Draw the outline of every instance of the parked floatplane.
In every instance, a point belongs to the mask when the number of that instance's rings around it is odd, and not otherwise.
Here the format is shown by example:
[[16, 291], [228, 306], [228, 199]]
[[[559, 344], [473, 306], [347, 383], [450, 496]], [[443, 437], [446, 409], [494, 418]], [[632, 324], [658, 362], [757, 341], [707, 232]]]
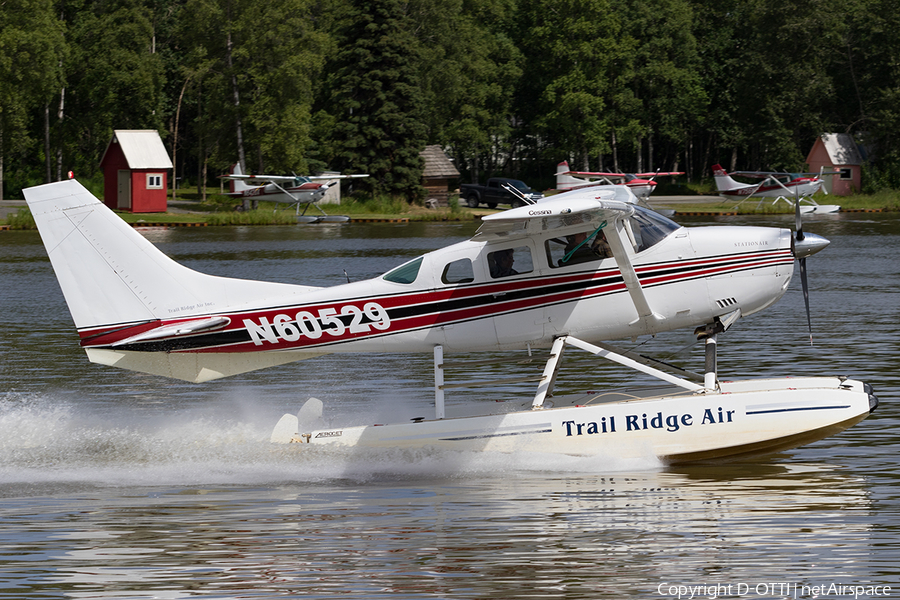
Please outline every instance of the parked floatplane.
[[[805, 259], [829, 243], [822, 237], [803, 233], [798, 214], [796, 235], [785, 229], [754, 227], [685, 227], [621, 199], [622, 189], [589, 188], [560, 194], [533, 204], [487, 216], [472, 239], [420, 256], [374, 279], [323, 288], [206, 276], [175, 263], [116, 216], [74, 179], [28, 189], [24, 191], [90, 361], [197, 383], [334, 352], [426, 352], [434, 356], [435, 417], [395, 424], [332, 428], [323, 425], [321, 402], [311, 398], [296, 415], [286, 415], [274, 429], [272, 441], [385, 447], [439, 447], [463, 450], [532, 451], [625, 457], [657, 456], [665, 462], [719, 460], [780, 451], [834, 434], [865, 418], [878, 404], [868, 384], [841, 377], [722, 381], [716, 370], [716, 339], [740, 318], [770, 306], [786, 292], [798, 257], [806, 293]], [[444, 353], [551, 349], [533, 398], [445, 406]], [[565, 348], [578, 348], [660, 379], [656, 388], [552, 395]], [[693, 328], [706, 347], [704, 372], [695, 375], [603, 343], [684, 328]]]

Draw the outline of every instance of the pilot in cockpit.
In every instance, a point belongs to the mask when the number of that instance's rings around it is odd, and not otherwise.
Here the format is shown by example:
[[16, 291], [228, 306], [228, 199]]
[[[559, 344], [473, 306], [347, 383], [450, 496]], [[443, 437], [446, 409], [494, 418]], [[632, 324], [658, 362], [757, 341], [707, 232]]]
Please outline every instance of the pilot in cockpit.
[[604, 233], [601, 229], [592, 241], [588, 239], [590, 234], [589, 232], [581, 232], [566, 236], [566, 244], [563, 257], [560, 261], [560, 266], [571, 264], [577, 264], [585, 262], [603, 259], [612, 255]]
[[491, 254], [489, 263], [491, 276], [495, 278], [505, 277], [519, 274], [512, 267], [514, 260], [514, 248], [508, 248], [510, 249], [500, 250]]

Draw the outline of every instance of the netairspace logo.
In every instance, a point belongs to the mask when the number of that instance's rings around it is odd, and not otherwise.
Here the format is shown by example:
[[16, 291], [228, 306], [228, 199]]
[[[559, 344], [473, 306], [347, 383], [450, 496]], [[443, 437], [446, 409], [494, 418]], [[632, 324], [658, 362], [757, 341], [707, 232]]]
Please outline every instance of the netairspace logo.
[[869, 583], [861, 584], [857, 583], [853, 584], [836, 583], [812, 585], [789, 582], [745, 583], [710, 584], [690, 585], [662, 582], [657, 587], [657, 595], [674, 598], [681, 600], [704, 599], [715, 600], [719, 598], [776, 596], [795, 599], [820, 596], [853, 598], [855, 600], [891, 596], [892, 587]]

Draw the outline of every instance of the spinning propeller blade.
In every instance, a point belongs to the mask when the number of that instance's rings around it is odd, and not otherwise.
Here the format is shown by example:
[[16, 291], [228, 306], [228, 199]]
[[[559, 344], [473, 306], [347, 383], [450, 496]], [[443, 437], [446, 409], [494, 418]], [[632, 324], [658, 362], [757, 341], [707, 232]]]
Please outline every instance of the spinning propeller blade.
[[802, 228], [802, 220], [800, 206], [800, 198], [798, 194], [795, 203], [795, 224], [796, 230], [794, 240], [794, 255], [798, 259], [801, 278], [802, 289], [804, 297], [811, 346], [813, 344], [810, 309], [809, 304], [809, 294], [806, 264], [806, 257], [811, 255], [825, 248], [830, 242], [823, 237], [813, 234], [805, 235]]
[[813, 338], [812, 333], [809, 300], [808, 281], [807, 277], [806, 262], [806, 258], [801, 258], [799, 261], [802, 289], [804, 298], [809, 332], [810, 345], [813, 346]]

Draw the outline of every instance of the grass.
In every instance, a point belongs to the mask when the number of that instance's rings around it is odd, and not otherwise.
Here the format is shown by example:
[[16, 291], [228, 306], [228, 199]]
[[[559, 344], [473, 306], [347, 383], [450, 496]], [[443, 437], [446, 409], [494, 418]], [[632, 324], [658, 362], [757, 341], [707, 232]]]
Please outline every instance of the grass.
[[[680, 212], [736, 212], [743, 215], [764, 214], [789, 214], [794, 212], [793, 203], [779, 202], [773, 205], [772, 198], [767, 198], [761, 204], [759, 198], [749, 199], [740, 203], [715, 196], [706, 196], [696, 202], [682, 202], [667, 205], [665, 201], [656, 201], [652, 195], [649, 203], [655, 208], [673, 208]], [[849, 196], [829, 196], [822, 194], [818, 194], [813, 198], [819, 205], [836, 204], [840, 206], [842, 211], [866, 210], [895, 212], [900, 210], [900, 192], [891, 190], [883, 190], [874, 194], [857, 194]]]
[[[178, 201], [170, 204], [170, 208], [194, 213], [195, 220], [206, 221], [211, 225], [240, 224], [286, 224], [295, 223], [296, 207], [283, 203], [277, 205], [272, 202], [260, 201], [258, 210], [243, 212], [233, 210], [240, 203], [233, 198], [216, 194], [209, 194], [206, 201], [202, 202], [198, 194], [179, 190]], [[484, 211], [471, 211], [460, 207], [458, 199], [454, 197], [450, 198], [449, 206], [436, 209], [430, 209], [401, 200], [388, 197], [380, 197], [372, 199], [362, 199], [344, 196], [340, 205], [322, 204], [318, 206], [328, 214], [374, 219], [392, 219], [403, 218], [422, 221], [468, 220]], [[321, 213], [314, 205], [305, 210], [307, 215], [320, 215]]]
[[31, 230], [36, 229], [36, 225], [30, 210], [26, 208], [21, 208], [14, 214], [10, 214], [7, 216], [6, 223], [11, 230]]

